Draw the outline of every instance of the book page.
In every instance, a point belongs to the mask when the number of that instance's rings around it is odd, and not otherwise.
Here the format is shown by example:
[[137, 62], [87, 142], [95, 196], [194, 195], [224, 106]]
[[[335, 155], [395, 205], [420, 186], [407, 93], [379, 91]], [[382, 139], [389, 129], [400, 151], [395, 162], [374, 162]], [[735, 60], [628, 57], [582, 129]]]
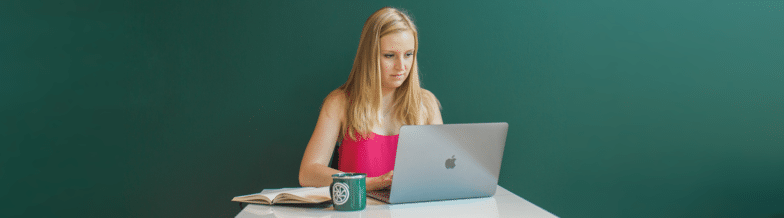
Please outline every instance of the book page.
[[237, 201], [249, 203], [271, 204], [284, 203], [305, 203], [309, 204], [322, 203], [331, 200], [329, 193], [329, 186], [323, 187], [309, 187], [293, 188], [265, 189], [262, 192], [248, 195], [237, 196], [231, 201]]
[[265, 189], [261, 192], [252, 194], [237, 196], [232, 199], [232, 201], [235, 201], [248, 203], [267, 204], [271, 204], [274, 198], [278, 195], [286, 191], [300, 189], [298, 188], [283, 188], [279, 189]]
[[308, 187], [298, 188], [300, 189], [295, 188], [292, 190], [286, 191], [286, 193], [301, 196], [315, 195], [329, 197], [330, 195], [329, 190], [329, 186], [324, 186], [326, 187]]
[[239, 202], [249, 203], [262, 204], [271, 204], [271, 200], [266, 198], [267, 197], [257, 194], [251, 194], [249, 195], [237, 196], [232, 199], [232, 201]]
[[310, 187], [293, 190], [288, 190], [281, 193], [276, 197], [279, 199], [273, 199], [274, 203], [320, 203], [331, 200], [329, 192], [329, 186], [319, 187], [318, 188]]
[[288, 191], [293, 191], [302, 190], [313, 189], [313, 187], [305, 187], [301, 188], [290, 188], [270, 189], [265, 189], [261, 192], [253, 195], [261, 195], [266, 197], [270, 199], [274, 199], [278, 195], [284, 193], [291, 193]]

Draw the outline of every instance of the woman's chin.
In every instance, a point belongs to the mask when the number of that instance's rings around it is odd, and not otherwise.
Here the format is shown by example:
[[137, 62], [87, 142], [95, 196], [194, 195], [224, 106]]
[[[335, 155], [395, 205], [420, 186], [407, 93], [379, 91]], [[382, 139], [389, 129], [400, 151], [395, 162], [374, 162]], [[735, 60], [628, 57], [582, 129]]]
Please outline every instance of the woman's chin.
[[402, 82], [393, 82], [395, 83], [386, 84], [382, 87], [385, 89], [395, 89], [400, 87], [401, 85], [402, 87]]

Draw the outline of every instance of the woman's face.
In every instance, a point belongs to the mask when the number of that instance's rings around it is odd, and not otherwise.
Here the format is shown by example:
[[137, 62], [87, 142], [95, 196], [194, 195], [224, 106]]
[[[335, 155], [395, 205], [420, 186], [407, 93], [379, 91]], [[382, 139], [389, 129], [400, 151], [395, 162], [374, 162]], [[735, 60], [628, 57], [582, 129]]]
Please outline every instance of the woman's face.
[[411, 31], [400, 31], [402, 32], [393, 33], [386, 35], [380, 38], [380, 50], [381, 76], [382, 88], [387, 89], [393, 89], [401, 86], [408, 77], [410, 73], [414, 58], [415, 40]]

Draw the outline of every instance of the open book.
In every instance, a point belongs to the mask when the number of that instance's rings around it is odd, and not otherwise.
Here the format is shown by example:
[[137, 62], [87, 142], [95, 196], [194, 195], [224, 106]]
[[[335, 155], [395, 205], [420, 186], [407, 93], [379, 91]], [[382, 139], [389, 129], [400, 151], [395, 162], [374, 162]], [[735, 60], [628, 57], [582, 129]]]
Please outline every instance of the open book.
[[265, 189], [260, 193], [238, 196], [234, 197], [231, 201], [257, 204], [265, 204], [269, 205], [276, 204], [319, 204], [331, 201], [329, 190], [329, 186], [324, 187], [312, 187], [292, 188], [270, 189]]

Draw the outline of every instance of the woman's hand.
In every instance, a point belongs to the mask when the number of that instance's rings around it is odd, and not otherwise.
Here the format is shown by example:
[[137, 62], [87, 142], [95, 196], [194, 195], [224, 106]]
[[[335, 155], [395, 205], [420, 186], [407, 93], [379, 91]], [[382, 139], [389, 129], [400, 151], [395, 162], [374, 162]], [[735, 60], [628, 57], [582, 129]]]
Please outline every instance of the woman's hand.
[[380, 176], [376, 177], [370, 177], [366, 179], [366, 189], [367, 191], [383, 189], [388, 187], [391, 185], [393, 176], [393, 171], [389, 171], [389, 172]]

